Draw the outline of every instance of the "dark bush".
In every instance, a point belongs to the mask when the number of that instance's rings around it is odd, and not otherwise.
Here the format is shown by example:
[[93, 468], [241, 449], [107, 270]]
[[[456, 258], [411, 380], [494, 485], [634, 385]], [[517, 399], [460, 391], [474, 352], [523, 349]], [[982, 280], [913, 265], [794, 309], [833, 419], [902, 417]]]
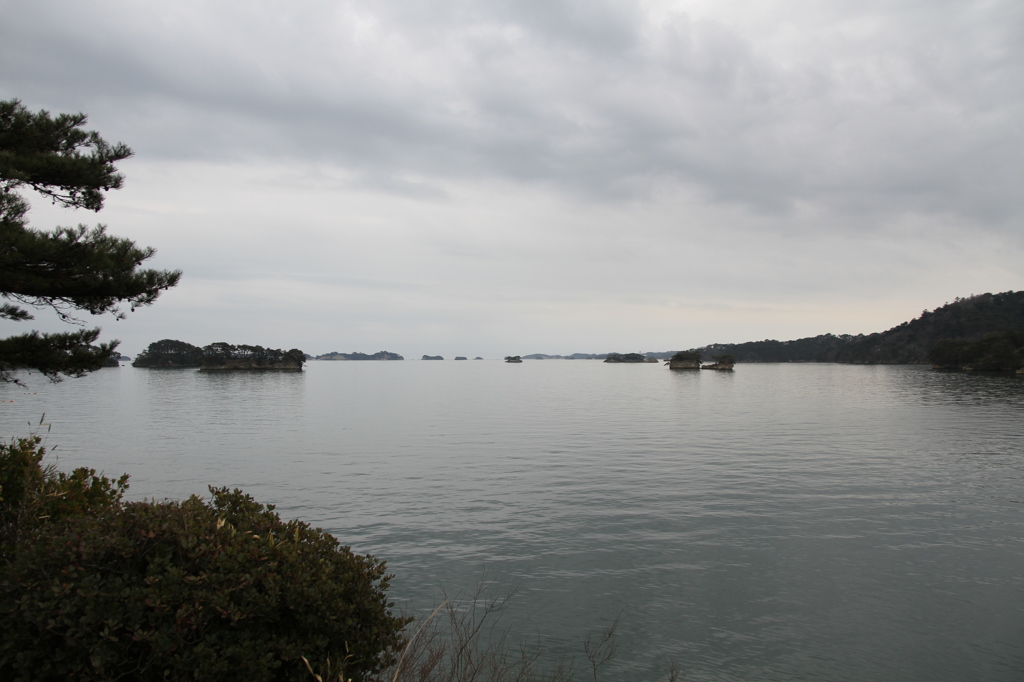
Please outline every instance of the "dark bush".
[[29, 438], [15, 439], [9, 444], [0, 444], [0, 565], [9, 560], [17, 543], [42, 527], [54, 527], [77, 515], [104, 511], [116, 508], [128, 486], [126, 474], [116, 481], [99, 475], [92, 469], [80, 468], [68, 473], [57, 471], [54, 466], [42, 464], [46, 451], [40, 444], [42, 438], [34, 436]]
[[0, 568], [0, 680], [22, 680], [302, 680], [311, 680], [305, 658], [313, 670], [343, 672], [345, 680], [364, 681], [394, 662], [406, 620], [392, 615], [386, 595], [389, 579], [383, 562], [353, 553], [328, 534], [301, 521], [283, 522], [270, 506], [261, 505], [241, 492], [213, 488], [209, 503], [195, 496], [183, 502], [123, 503], [101, 513], [78, 514], [34, 531], [31, 542], [20, 542], [11, 560]]

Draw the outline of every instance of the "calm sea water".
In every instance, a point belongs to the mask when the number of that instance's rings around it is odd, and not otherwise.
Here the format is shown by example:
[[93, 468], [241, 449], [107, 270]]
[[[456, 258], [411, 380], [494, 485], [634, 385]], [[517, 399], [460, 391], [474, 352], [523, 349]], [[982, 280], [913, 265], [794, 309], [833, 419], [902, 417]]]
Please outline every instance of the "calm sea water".
[[581, 654], [583, 636], [620, 616], [619, 655], [603, 670], [602, 681], [657, 680], [675, 660], [687, 680], [1024, 680], [1024, 380], [1016, 377], [938, 373], [922, 367], [865, 367], [834, 365], [738, 365], [735, 373], [673, 372], [659, 365], [608, 365], [595, 361], [407, 362], [310, 363], [304, 373], [204, 373], [188, 370], [110, 369], [53, 386], [33, 376], [29, 390], [0, 385], [0, 436], [25, 435], [45, 411], [47, 442], [63, 468], [83, 466], [132, 475], [131, 497], [178, 498], [205, 491], [207, 484], [241, 487], [284, 514], [323, 526], [355, 549], [387, 559], [394, 574], [393, 596], [419, 613], [440, 601], [442, 592], [470, 591], [484, 575], [499, 591], [520, 588], [502, 623], [542, 643], [548, 659]]

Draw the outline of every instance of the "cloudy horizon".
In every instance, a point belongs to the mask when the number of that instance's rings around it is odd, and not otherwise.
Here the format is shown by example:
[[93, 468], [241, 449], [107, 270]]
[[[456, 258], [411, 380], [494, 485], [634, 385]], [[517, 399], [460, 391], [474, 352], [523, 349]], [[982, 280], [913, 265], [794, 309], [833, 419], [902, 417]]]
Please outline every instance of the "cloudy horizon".
[[[607, 1], [487, 2], [440, 0], [428, 3], [346, 1], [137, 3], [117, 0], [74, 2], [0, 0], [0, 99], [19, 98], [28, 109], [88, 113], [88, 128], [133, 147], [136, 155], [119, 166], [127, 179], [98, 215], [64, 211], [32, 196], [34, 228], [97, 222], [158, 251], [152, 266], [184, 270], [181, 284], [126, 320], [92, 319], [131, 356], [161, 338], [301, 348], [309, 353], [393, 350], [406, 357], [671, 350], [718, 343], [881, 331], [961, 296], [1024, 288], [1024, 145], [1024, 5], [1014, 2]], [[3, 333], [27, 332], [30, 323], [5, 323]], [[35, 329], [61, 328], [41, 314]]]

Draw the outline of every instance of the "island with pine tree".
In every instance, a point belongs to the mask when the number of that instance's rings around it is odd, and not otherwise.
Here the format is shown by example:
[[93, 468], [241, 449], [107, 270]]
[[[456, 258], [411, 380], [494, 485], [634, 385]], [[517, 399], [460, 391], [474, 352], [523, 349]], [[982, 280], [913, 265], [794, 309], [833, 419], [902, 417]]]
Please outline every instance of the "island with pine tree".
[[182, 341], [166, 339], [149, 344], [146, 350], [136, 356], [133, 367], [152, 368], [196, 368], [207, 371], [232, 370], [283, 370], [300, 371], [305, 361], [305, 355], [300, 349], [292, 349], [287, 351], [243, 344], [234, 345], [223, 342], [214, 343], [201, 348]]

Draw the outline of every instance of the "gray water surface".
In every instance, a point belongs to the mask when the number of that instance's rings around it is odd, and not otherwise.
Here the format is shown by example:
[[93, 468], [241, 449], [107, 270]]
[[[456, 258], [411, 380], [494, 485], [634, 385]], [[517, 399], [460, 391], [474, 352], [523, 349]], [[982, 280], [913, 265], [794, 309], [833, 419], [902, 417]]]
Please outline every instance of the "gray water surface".
[[444, 591], [471, 590], [484, 574], [502, 590], [520, 588], [502, 622], [543, 644], [547, 661], [580, 654], [582, 637], [620, 616], [619, 654], [603, 671], [601, 681], [665, 679], [669, 662], [676, 661], [686, 680], [1024, 680], [1024, 379], [936, 372], [922, 367], [871, 367], [832, 365], [737, 365], [735, 372], [672, 372], [659, 365], [608, 365], [594, 361], [460, 362], [311, 362], [303, 373], [205, 373], [189, 370], [110, 369], [53, 386], [32, 375], [29, 389], [0, 386], [0, 436], [23, 435], [46, 414], [47, 441], [62, 468], [85, 466], [132, 476], [131, 498], [176, 498], [205, 493], [207, 484], [240, 487], [288, 517], [300, 517], [335, 534], [355, 550], [388, 559], [394, 598], [418, 613], [434, 607]]

